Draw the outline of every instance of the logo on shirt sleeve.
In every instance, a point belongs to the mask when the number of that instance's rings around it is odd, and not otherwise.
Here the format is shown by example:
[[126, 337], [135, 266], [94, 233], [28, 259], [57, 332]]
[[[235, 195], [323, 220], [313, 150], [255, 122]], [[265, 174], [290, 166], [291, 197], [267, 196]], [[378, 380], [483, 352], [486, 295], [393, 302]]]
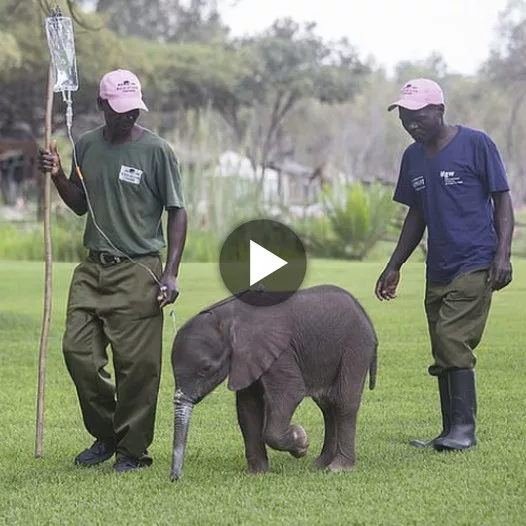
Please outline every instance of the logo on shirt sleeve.
[[415, 191], [420, 191], [424, 189], [425, 189], [425, 178], [422, 176], [416, 176], [411, 179], [411, 183]]
[[121, 165], [121, 167], [119, 175], [119, 179], [133, 184], [140, 184], [143, 172], [140, 170], [129, 166]]
[[445, 185], [454, 185], [463, 184], [462, 180], [459, 176], [455, 175], [455, 171], [440, 171], [440, 176], [442, 180]]

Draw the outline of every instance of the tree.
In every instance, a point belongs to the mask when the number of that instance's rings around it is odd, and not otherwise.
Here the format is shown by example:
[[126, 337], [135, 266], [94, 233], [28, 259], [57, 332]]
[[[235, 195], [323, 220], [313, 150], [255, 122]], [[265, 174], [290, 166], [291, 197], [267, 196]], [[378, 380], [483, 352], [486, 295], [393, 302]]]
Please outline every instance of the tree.
[[[342, 40], [334, 44], [326, 43], [314, 33], [316, 25], [312, 23], [301, 26], [289, 18], [277, 21], [261, 35], [237, 40], [232, 45], [245, 56], [247, 72], [240, 80], [231, 98], [217, 108], [234, 130], [241, 143], [248, 138], [247, 154], [254, 164], [260, 164], [265, 168], [279, 152], [279, 138], [283, 131], [283, 124], [294, 108], [303, 100], [312, 99], [328, 104], [340, 103], [350, 100], [358, 92], [361, 80], [366, 69], [347, 40]], [[258, 123], [250, 129], [250, 121]]]
[[[41, 135], [47, 88], [48, 66], [50, 58], [45, 33], [45, 19], [51, 12], [42, 8], [43, 0], [27, 0], [23, 2], [15, 2], [11, 0], [0, 0], [0, 31], [8, 32], [13, 43], [12, 49], [16, 49], [20, 59], [7, 68], [0, 68], [0, 81], [2, 85], [2, 96], [9, 100], [15, 117], [28, 123], [36, 136]], [[74, 102], [76, 112], [90, 111], [94, 104], [95, 88], [102, 73], [110, 68], [117, 67], [129, 56], [137, 56], [133, 47], [126, 49], [127, 42], [119, 41], [115, 34], [104, 28], [93, 30], [102, 25], [98, 17], [84, 14], [81, 19], [74, 11], [75, 27], [75, 43], [78, 62], [79, 81], [82, 89], [76, 93]], [[63, 117], [63, 105], [55, 104], [55, 123], [59, 125]], [[64, 15], [69, 16], [74, 14], [63, 9]]]
[[[103, 15], [95, 13], [78, 13], [76, 2], [71, 2], [72, 13], [64, 10], [64, 14], [75, 15], [75, 39], [80, 89], [74, 93], [75, 127], [84, 116], [96, 113], [95, 100], [99, 80], [104, 73], [114, 68], [129, 68], [138, 74], [141, 79], [151, 112], [146, 117], [151, 120], [159, 119], [156, 127], [161, 133], [175, 126], [171, 114], [180, 115], [189, 109], [199, 110], [204, 107], [220, 105], [232, 99], [239, 80], [248, 74], [240, 53], [223, 43], [199, 43], [189, 42], [164, 44], [136, 37], [122, 37], [106, 26]], [[26, 121], [38, 137], [42, 132], [43, 117], [49, 56], [44, 29], [44, 20], [47, 14], [41, 7], [41, 0], [28, 0], [22, 3], [11, 0], [0, 0], [0, 32], [8, 37], [4, 39], [6, 52], [1, 55], [0, 81], [2, 85], [2, 96], [8, 100], [17, 118]], [[55, 104], [55, 129], [59, 128], [64, 119], [63, 105]], [[89, 123], [94, 123], [90, 116]]]
[[524, 59], [526, 55], [526, 0], [510, 0], [499, 19], [497, 44], [493, 48], [488, 59], [484, 65], [481, 73], [487, 77], [486, 87], [499, 95], [494, 97], [493, 116], [497, 126], [502, 133], [505, 151], [508, 161], [508, 170], [514, 188], [514, 195], [517, 202], [523, 202], [526, 197], [526, 152], [524, 145], [526, 138], [526, 111], [525, 107], [526, 95], [526, 67]]
[[414, 62], [412, 61], [404, 60], [396, 64], [394, 76], [397, 83], [402, 84], [411, 79], [422, 77], [429, 78], [440, 83], [448, 74], [448, 67], [446, 62], [442, 55], [436, 52], [432, 52], [428, 57], [423, 60]]
[[108, 20], [108, 27], [115, 31], [119, 36], [127, 36], [136, 37], [163, 42], [210, 42], [224, 39], [228, 33], [228, 28], [223, 24], [219, 14], [219, 0], [98, 0], [94, 2], [90, 0], [78, 0], [79, 5], [84, 8], [95, 5], [95, 11]]

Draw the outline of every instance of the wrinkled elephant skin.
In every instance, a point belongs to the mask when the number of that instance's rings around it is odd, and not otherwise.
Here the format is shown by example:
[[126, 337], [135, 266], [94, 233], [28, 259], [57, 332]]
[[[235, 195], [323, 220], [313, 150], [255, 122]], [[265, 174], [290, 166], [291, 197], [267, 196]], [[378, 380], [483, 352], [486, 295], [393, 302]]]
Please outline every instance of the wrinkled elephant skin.
[[[290, 422], [295, 410], [305, 397], [311, 397], [323, 413], [325, 432], [322, 450], [314, 465], [334, 471], [347, 471], [355, 466], [355, 440], [357, 417], [368, 373], [370, 390], [375, 388], [378, 341], [372, 322], [357, 300], [345, 290], [332, 285], [320, 285], [298, 291], [286, 301], [274, 306], [254, 307], [233, 297], [214, 304], [194, 316], [182, 326], [175, 337], [172, 349], [172, 365], [176, 386], [174, 424], [174, 441], [171, 480], [177, 480], [181, 477], [192, 408], [228, 377], [228, 388], [236, 393], [237, 416], [244, 442], [248, 473], [266, 473], [269, 468], [267, 446], [280, 451], [285, 451], [298, 458], [306, 455], [309, 443], [305, 429]], [[260, 294], [264, 304], [265, 296], [273, 293], [249, 291], [244, 294]]]

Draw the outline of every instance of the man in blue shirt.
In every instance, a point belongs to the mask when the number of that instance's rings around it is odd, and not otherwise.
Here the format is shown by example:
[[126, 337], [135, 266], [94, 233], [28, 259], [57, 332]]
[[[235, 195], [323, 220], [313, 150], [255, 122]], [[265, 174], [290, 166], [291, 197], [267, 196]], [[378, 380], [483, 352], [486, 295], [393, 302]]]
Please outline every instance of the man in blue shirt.
[[506, 173], [501, 157], [493, 141], [483, 132], [459, 125], [448, 125], [444, 118], [445, 105], [443, 93], [439, 85], [428, 79], [415, 79], [406, 83], [401, 91], [399, 100], [389, 106], [388, 112], [397, 107], [402, 125], [415, 141], [404, 152], [394, 196], [394, 200], [409, 207], [396, 248], [376, 284], [376, 296], [381, 300], [394, 300], [402, 266], [419, 244], [427, 227], [428, 233], [426, 272], [425, 307], [434, 362], [429, 368], [429, 373], [438, 378], [442, 418], [442, 432], [431, 441], [414, 440], [410, 443], [417, 447], [431, 446], [438, 450], [466, 450], [477, 444], [475, 432], [477, 405], [474, 370], [476, 362], [474, 351], [482, 338], [490, 308], [492, 293], [507, 286], [512, 281], [511, 250], [514, 216]]

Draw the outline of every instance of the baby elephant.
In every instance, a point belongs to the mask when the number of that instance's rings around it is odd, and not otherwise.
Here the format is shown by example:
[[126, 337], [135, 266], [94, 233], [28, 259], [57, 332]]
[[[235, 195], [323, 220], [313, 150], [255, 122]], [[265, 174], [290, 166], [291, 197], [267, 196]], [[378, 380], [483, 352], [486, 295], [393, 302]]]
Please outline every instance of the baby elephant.
[[[324, 444], [315, 466], [336, 471], [350, 470], [355, 464], [355, 437], [357, 416], [368, 372], [370, 389], [374, 389], [377, 365], [377, 339], [373, 324], [357, 300], [345, 290], [333, 285], [321, 285], [301, 290], [285, 301], [276, 305], [269, 305], [273, 292], [246, 291], [243, 298], [253, 295], [251, 306], [234, 296], [210, 306], [186, 322], [177, 333], [172, 347], [172, 365], [176, 383], [174, 436], [171, 481], [181, 478], [191, 413], [194, 406], [228, 377], [228, 388], [236, 393], [237, 415], [244, 441], [248, 472], [263, 473], [268, 471], [267, 445], [275, 450], [286, 451], [299, 458], [306, 454], [309, 443], [304, 428], [291, 424], [292, 415], [305, 396], [312, 397], [323, 413], [325, 428]], [[253, 306], [256, 300], [260, 306]]]

